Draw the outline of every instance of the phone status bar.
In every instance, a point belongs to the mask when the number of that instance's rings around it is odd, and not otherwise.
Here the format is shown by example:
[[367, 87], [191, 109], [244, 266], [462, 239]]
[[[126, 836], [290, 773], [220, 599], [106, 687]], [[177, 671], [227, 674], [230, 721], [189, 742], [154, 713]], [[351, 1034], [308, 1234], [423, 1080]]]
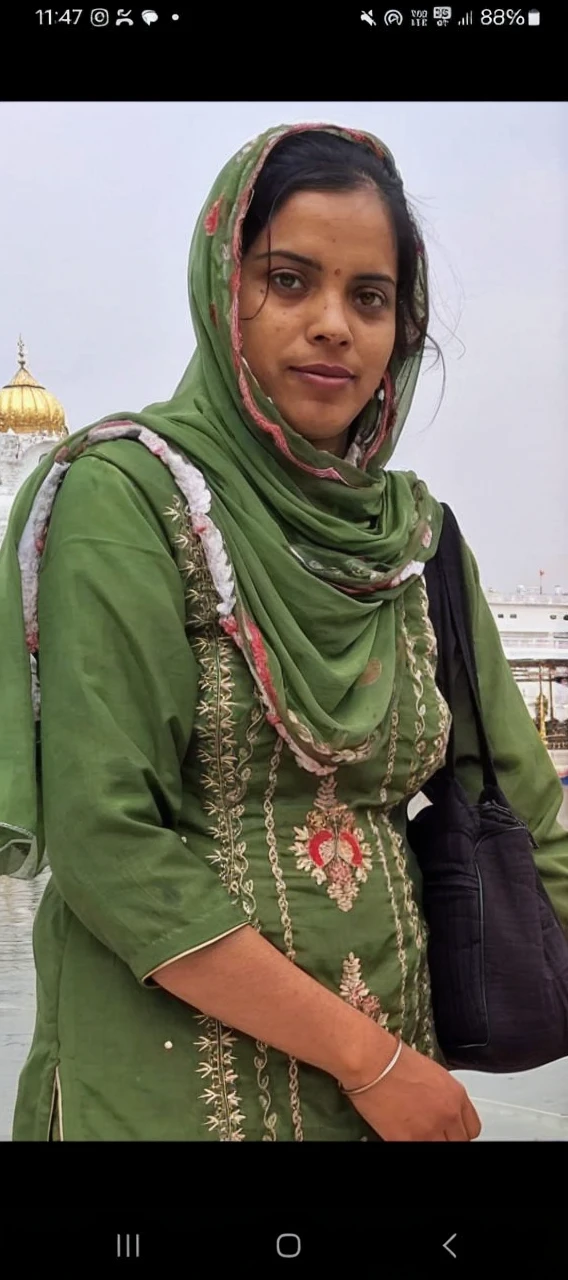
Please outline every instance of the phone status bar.
[[539, 9], [495, 8], [485, 7], [478, 10], [456, 10], [449, 6], [435, 6], [431, 9], [414, 9], [404, 12], [395, 8], [376, 10], [372, 8], [360, 10], [360, 22], [370, 27], [379, 27], [388, 29], [437, 27], [446, 28], [453, 26], [509, 27], [540, 26], [541, 18]]

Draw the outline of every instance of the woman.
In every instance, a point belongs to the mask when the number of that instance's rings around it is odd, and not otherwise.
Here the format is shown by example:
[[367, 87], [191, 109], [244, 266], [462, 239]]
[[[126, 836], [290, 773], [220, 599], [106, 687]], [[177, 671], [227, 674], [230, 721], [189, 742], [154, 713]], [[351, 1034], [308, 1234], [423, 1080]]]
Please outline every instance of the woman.
[[[34, 1041], [20, 1083], [14, 1130], [15, 1140], [472, 1140], [480, 1133], [479, 1119], [463, 1087], [436, 1061], [417, 870], [405, 841], [405, 808], [444, 759], [450, 717], [434, 681], [435, 647], [422, 571], [438, 544], [442, 510], [416, 476], [385, 470], [411, 403], [426, 336], [428, 309], [425, 255], [391, 155], [376, 139], [346, 129], [309, 125], [275, 129], [245, 147], [220, 174], [195, 231], [188, 278], [197, 350], [173, 399], [79, 433], [38, 469], [19, 495], [2, 552], [4, 722], [13, 728], [1, 773], [4, 870], [35, 875], [47, 847], [52, 874], [34, 926], [39, 1003]], [[555, 821], [561, 798], [558, 781], [506, 665], [469, 550], [464, 550], [487, 724], [502, 784], [511, 802], [537, 835], [539, 867], [559, 911], [567, 912], [566, 835]], [[479, 787], [474, 728], [465, 710], [456, 723], [461, 779], [472, 793]]]

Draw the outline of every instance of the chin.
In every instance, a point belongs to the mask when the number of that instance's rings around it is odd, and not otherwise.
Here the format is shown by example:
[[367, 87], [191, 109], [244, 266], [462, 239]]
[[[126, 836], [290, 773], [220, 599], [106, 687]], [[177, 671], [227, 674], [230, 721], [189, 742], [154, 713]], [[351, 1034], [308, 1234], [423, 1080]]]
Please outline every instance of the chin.
[[311, 414], [309, 419], [298, 416], [294, 418], [291, 414], [287, 419], [292, 428], [300, 435], [317, 447], [319, 441], [323, 440], [328, 441], [336, 439], [340, 440], [349, 430], [351, 419], [347, 422], [327, 421], [321, 414], [315, 422]]
[[321, 448], [334, 453], [334, 445], [338, 446], [338, 452], [342, 453], [347, 447], [349, 428], [345, 427], [341, 431], [329, 432], [322, 431], [317, 434], [305, 432], [298, 432], [311, 444], [316, 448]]

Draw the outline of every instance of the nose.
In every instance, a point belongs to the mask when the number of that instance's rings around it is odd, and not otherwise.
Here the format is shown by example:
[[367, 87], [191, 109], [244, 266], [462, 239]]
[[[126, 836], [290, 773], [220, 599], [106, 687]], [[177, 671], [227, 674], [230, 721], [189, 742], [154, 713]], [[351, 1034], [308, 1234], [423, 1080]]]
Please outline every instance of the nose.
[[336, 290], [316, 295], [314, 302], [313, 313], [309, 321], [307, 334], [309, 341], [321, 344], [330, 343], [344, 348], [352, 344], [352, 336], [347, 313], [345, 298]]

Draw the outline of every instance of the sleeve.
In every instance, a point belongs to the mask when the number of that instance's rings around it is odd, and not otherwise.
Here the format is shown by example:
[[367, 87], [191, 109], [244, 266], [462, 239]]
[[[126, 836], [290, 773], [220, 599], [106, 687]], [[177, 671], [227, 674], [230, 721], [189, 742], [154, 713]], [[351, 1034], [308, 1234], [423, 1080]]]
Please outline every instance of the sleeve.
[[[557, 821], [563, 798], [562, 786], [548, 753], [530, 716], [505, 656], [496, 624], [480, 584], [479, 571], [471, 550], [464, 543], [464, 569], [471, 611], [472, 626], [484, 723], [494, 759], [499, 784], [514, 812], [526, 823], [538, 845], [535, 861], [548, 894], [564, 927], [568, 929], [568, 831]], [[465, 674], [462, 670], [454, 714], [457, 767], [457, 775], [471, 799], [476, 798], [483, 785], [475, 725], [471, 712]]]
[[198, 691], [198, 668], [185, 631], [184, 584], [161, 523], [141, 489], [115, 465], [88, 454], [72, 463], [55, 503], [40, 574], [39, 599], [42, 789], [46, 844], [54, 882], [73, 913], [94, 936], [128, 965], [139, 982], [168, 962], [203, 946], [249, 923], [209, 865], [196, 858], [177, 831], [182, 799], [182, 764], [191, 738]]

